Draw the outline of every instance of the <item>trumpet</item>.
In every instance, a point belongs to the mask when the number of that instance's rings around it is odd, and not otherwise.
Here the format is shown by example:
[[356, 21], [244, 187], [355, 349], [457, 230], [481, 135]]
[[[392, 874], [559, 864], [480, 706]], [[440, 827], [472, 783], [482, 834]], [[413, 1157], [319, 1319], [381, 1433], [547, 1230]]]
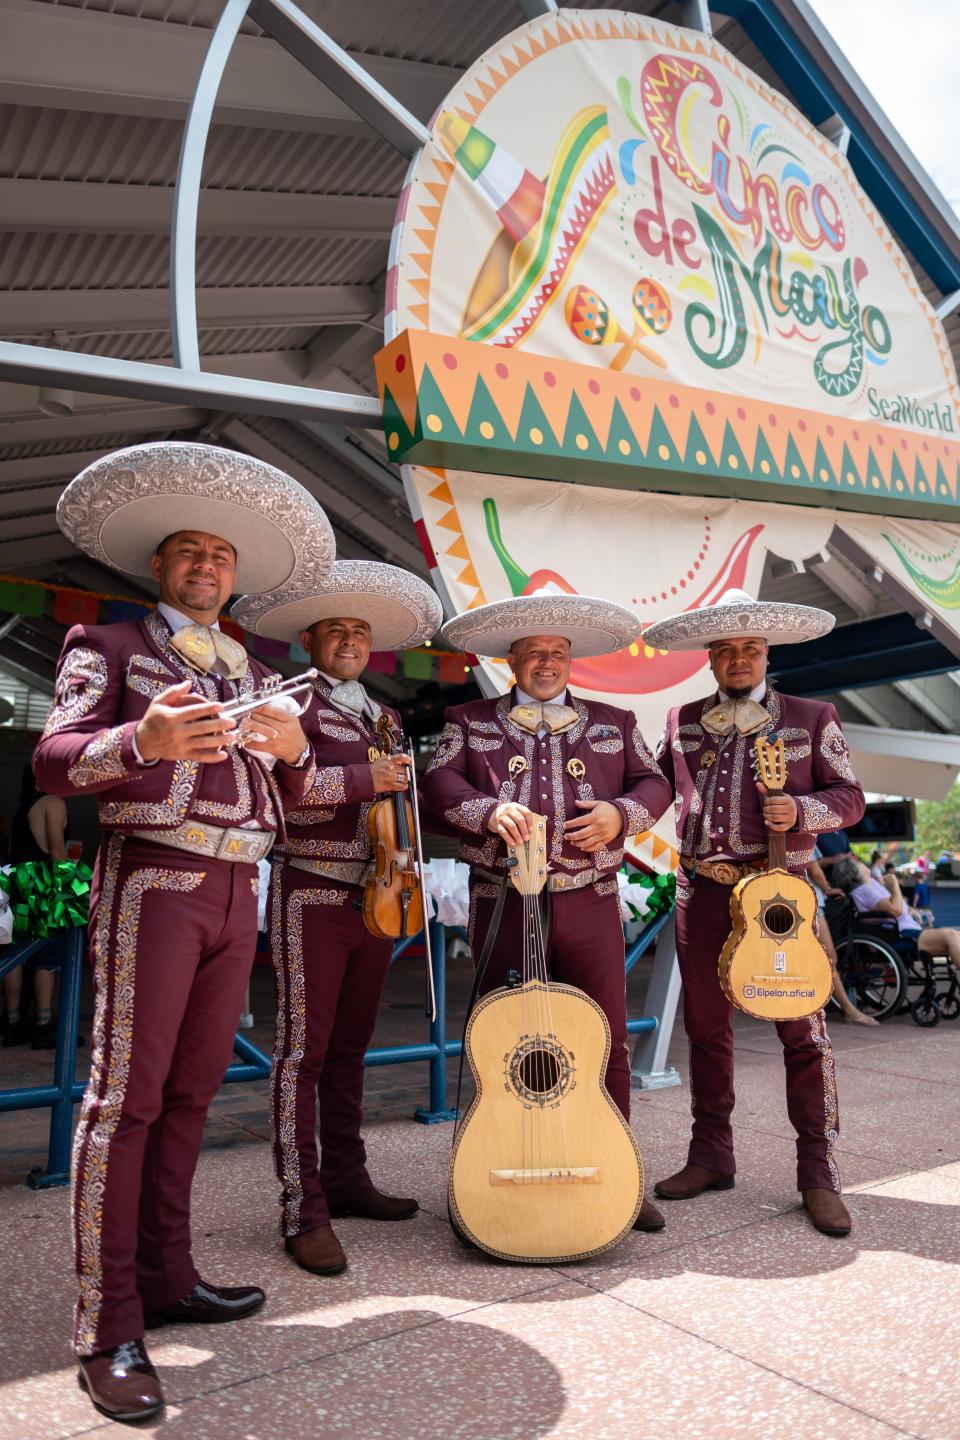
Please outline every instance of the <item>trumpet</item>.
[[[286, 679], [279, 675], [271, 677], [249, 695], [224, 702], [221, 708], [221, 715], [235, 719], [272, 703], [283, 696], [293, 697], [312, 690], [313, 684], [319, 673], [316, 668], [311, 668], [298, 675]], [[302, 715], [308, 703], [304, 700], [296, 714]]]

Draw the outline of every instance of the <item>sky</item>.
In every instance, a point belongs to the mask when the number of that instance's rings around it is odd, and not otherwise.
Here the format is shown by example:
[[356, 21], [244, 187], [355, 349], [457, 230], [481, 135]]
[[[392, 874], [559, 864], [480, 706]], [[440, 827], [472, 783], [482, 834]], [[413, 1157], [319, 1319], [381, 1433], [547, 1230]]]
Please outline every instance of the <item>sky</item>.
[[956, 212], [960, 215], [960, 3], [956, 0], [808, 0], [898, 132]]

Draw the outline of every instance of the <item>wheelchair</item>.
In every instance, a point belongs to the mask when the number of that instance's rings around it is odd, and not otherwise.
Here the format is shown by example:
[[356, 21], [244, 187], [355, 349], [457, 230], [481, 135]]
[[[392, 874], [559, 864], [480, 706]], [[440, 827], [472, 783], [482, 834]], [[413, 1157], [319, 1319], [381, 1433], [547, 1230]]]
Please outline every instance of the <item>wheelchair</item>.
[[[858, 912], [851, 900], [829, 902], [827, 918], [838, 954], [838, 972], [855, 1005], [880, 1021], [908, 1012], [916, 1025], [930, 1029], [943, 1019], [952, 1020], [960, 1016], [960, 977], [948, 959], [921, 952], [913, 941], [902, 937], [896, 919], [889, 915]], [[920, 986], [920, 994], [912, 1001], [909, 996], [909, 988]], [[947, 987], [941, 991], [938, 986], [945, 982]]]
[[[828, 900], [825, 917], [836, 947], [838, 973], [854, 1004], [866, 1014], [881, 1022], [899, 1013], [907, 998], [909, 980], [905, 961], [893, 942], [897, 927], [894, 918], [881, 915], [861, 915], [851, 900]], [[827, 1005], [840, 1009], [832, 996]]]

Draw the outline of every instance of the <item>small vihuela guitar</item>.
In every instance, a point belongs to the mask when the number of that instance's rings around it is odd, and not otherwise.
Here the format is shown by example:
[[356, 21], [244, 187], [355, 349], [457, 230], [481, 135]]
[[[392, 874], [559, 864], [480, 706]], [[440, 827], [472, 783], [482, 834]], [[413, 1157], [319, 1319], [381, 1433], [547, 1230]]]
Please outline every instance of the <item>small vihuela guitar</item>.
[[627, 1234], [638, 1214], [643, 1196], [643, 1168], [633, 1135], [602, 1083], [610, 1048], [610, 1029], [601, 1008], [577, 988], [548, 980], [539, 897], [547, 877], [546, 819], [533, 816], [531, 839], [511, 852], [510, 880], [523, 896], [523, 947], [517, 958], [521, 984], [492, 991], [477, 1004], [468, 1021], [464, 1048], [476, 1082], [476, 1095], [455, 1137], [449, 1171], [449, 1201], [452, 1224], [484, 1251], [508, 1260], [547, 1263], [583, 1259], [610, 1248]]
[[[768, 870], [746, 876], [735, 885], [730, 898], [732, 929], [719, 958], [720, 986], [734, 1006], [757, 1018], [775, 1021], [803, 1018], [823, 1008], [832, 990], [831, 962], [814, 929], [818, 906], [813, 886], [803, 877], [786, 870], [786, 841], [784, 832], [768, 831]], [[755, 773], [770, 795], [783, 795], [787, 771], [783, 739], [759, 736], [755, 743]]]

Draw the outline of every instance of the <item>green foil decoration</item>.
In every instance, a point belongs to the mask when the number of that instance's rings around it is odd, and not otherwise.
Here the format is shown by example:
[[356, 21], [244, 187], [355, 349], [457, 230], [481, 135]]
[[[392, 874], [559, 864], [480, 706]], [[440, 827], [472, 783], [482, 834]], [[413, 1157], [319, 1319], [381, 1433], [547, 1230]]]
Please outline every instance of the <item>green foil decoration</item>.
[[[651, 874], [635, 871], [628, 876], [628, 883], [632, 886], [636, 886], [642, 891], [647, 902], [647, 910], [641, 915], [638, 906], [635, 918], [640, 919], [649, 924], [673, 909], [675, 901], [676, 879], [675, 874]], [[629, 892], [624, 897], [630, 905]]]
[[44, 939], [64, 928], [82, 927], [87, 925], [92, 870], [82, 862], [62, 861], [57, 862], [31, 861], [16, 865], [10, 873], [0, 879], [0, 883], [7, 889], [14, 918], [14, 934], [16, 938]]

